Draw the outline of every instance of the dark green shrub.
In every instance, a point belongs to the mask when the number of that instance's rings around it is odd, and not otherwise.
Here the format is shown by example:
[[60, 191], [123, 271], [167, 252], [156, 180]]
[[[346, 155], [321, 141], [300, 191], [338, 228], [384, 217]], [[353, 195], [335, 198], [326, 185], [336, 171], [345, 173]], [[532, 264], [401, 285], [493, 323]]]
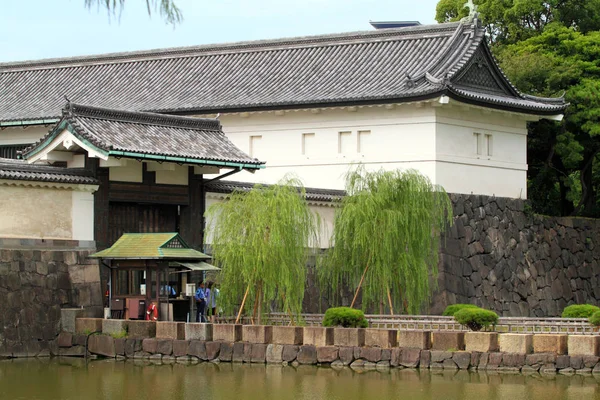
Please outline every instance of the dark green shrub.
[[485, 327], [496, 324], [498, 320], [498, 316], [495, 312], [483, 309], [477, 307], [475, 308], [464, 308], [461, 310], [457, 311], [454, 315], [455, 320], [462, 325], [467, 326], [470, 330], [474, 331], [478, 331]]
[[600, 311], [597, 311], [589, 317], [589, 323], [595, 326], [600, 326]]
[[455, 305], [451, 305], [447, 306], [442, 315], [445, 316], [454, 316], [456, 312], [462, 309], [467, 308], [479, 308], [475, 305], [471, 304], [453, 304]]
[[357, 327], [364, 328], [368, 327], [368, 323], [362, 311], [347, 307], [337, 307], [326, 310], [322, 325], [326, 327]]
[[584, 304], [582, 305], [571, 305], [565, 308], [562, 313], [562, 318], [588, 318], [592, 316], [596, 312], [600, 311], [600, 307], [588, 304]]

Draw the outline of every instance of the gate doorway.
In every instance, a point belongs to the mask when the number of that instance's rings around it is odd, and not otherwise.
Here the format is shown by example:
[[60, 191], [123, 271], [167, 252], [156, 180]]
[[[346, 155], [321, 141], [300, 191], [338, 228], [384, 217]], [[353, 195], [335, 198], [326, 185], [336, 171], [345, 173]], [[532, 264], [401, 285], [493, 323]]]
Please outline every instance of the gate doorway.
[[146, 233], [169, 232], [179, 232], [179, 214], [177, 205], [164, 205], [144, 204], [120, 202], [110, 202], [109, 208], [108, 235], [108, 246], [112, 246], [124, 233]]

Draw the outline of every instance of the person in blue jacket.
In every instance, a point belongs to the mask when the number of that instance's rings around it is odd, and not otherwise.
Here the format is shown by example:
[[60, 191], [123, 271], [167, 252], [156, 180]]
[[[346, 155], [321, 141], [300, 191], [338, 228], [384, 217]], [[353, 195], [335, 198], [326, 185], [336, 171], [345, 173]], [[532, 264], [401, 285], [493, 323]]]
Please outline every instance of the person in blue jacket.
[[203, 280], [198, 283], [198, 287], [195, 293], [194, 297], [196, 301], [197, 310], [196, 319], [197, 322], [206, 322], [205, 311], [207, 304], [206, 293]]

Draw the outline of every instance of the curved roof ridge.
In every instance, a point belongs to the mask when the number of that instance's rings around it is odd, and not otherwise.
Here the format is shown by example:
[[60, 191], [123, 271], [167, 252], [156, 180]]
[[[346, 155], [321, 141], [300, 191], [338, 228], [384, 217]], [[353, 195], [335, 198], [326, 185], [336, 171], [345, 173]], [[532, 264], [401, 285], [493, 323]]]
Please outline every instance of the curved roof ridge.
[[356, 42], [361, 39], [386, 38], [396, 38], [413, 34], [438, 33], [445, 30], [453, 30], [462, 23], [453, 21], [453, 23], [435, 24], [377, 30], [357, 31], [318, 35], [312, 35], [272, 39], [268, 39], [199, 45], [168, 48], [163, 48], [125, 52], [121, 52], [81, 56], [54, 58], [0, 63], [0, 72], [7, 72], [34, 69], [69, 67], [80, 65], [88, 65], [96, 63], [117, 62], [132, 62], [184, 57], [197, 56], [215, 51], [219, 52], [247, 50], [265, 51], [271, 48], [275, 49], [279, 46], [289, 47], [295, 45], [302, 47], [321, 44], [332, 44], [331, 45]]
[[62, 112], [64, 117], [78, 116], [99, 119], [108, 119], [117, 121], [156, 125], [161, 125], [173, 127], [174, 126], [191, 129], [204, 130], [214, 130], [220, 132], [222, 127], [220, 121], [216, 119], [190, 117], [147, 112], [143, 112], [129, 111], [78, 104], [69, 102]]

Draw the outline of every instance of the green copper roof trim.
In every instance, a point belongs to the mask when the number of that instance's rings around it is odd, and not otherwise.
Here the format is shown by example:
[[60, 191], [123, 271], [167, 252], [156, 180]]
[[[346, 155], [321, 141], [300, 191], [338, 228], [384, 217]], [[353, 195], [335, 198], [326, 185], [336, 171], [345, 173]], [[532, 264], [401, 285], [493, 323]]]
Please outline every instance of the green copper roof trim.
[[109, 150], [108, 155], [117, 157], [136, 158], [164, 161], [170, 162], [192, 164], [209, 165], [231, 167], [246, 169], [261, 169], [265, 168], [264, 164], [252, 164], [232, 162], [215, 161], [211, 160], [190, 158], [186, 157], [178, 157], [141, 153], [129, 152], [125, 151]]
[[0, 127], [12, 127], [18, 126], [41, 125], [48, 125], [53, 124], [59, 121], [61, 119], [55, 118], [53, 119], [39, 119], [27, 120], [5, 121], [0, 121]]
[[41, 151], [47, 146], [65, 129], [66, 129], [78, 139], [82, 142], [87, 146], [91, 148], [95, 151], [103, 155], [108, 157], [109, 153], [99, 148], [80, 135], [73, 129], [71, 125], [67, 120], [63, 120], [62, 122], [53, 128], [52, 132], [43, 142], [36, 146], [36, 148], [26, 154], [26, 159], [30, 157], [35, 155]]

